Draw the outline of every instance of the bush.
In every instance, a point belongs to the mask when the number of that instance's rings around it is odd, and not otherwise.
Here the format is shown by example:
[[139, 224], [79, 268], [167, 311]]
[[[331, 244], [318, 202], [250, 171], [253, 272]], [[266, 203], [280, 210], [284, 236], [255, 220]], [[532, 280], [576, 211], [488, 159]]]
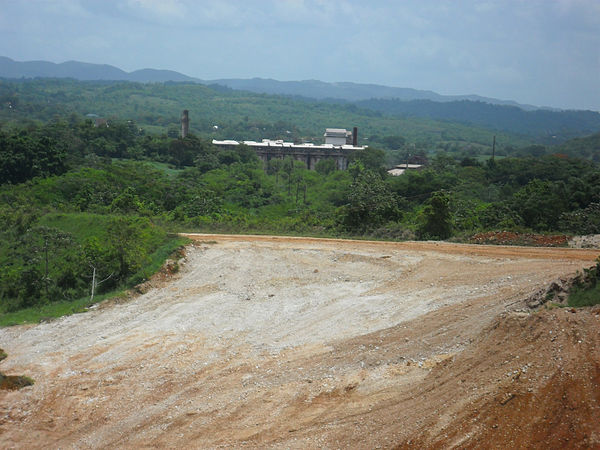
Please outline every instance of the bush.
[[420, 225], [418, 229], [418, 234], [421, 239], [446, 239], [452, 236], [452, 224], [450, 208], [450, 198], [448, 194], [442, 191], [434, 193], [420, 215]]
[[592, 306], [600, 303], [600, 257], [598, 257], [596, 265], [588, 269], [584, 269], [584, 273], [577, 278], [569, 295], [568, 304], [573, 307]]

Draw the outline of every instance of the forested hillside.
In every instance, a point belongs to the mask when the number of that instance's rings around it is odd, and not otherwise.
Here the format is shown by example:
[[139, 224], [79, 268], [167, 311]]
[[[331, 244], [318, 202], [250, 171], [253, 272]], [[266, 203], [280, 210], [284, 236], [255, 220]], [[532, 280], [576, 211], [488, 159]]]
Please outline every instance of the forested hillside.
[[[558, 147], [545, 147], [500, 134], [496, 157], [489, 156], [489, 146], [476, 143], [494, 137], [486, 130], [447, 123], [381, 116], [348, 107], [217, 90], [202, 86], [122, 83], [90, 83], [42, 80], [1, 84], [0, 131], [0, 322], [8, 323], [80, 309], [98, 295], [131, 286], [147, 278], [182, 241], [169, 233], [176, 231], [242, 232], [405, 239], [466, 239], [478, 231], [499, 230], [574, 233], [600, 233], [600, 176], [597, 135], [576, 139]], [[265, 168], [251, 149], [241, 145], [235, 150], [221, 150], [210, 144], [213, 137], [258, 138], [264, 136], [294, 139], [319, 138], [324, 125], [356, 125], [372, 133], [369, 148], [354, 154], [348, 171], [336, 171], [325, 161], [312, 172], [290, 158], [271, 161]], [[391, 160], [419, 159], [425, 169], [396, 177], [388, 176], [385, 169]], [[191, 105], [194, 133], [184, 139], [177, 138], [181, 105]], [[98, 122], [88, 112], [106, 119]]]
[[533, 106], [519, 104], [513, 101], [508, 101], [474, 95], [441, 95], [431, 91], [349, 82], [336, 82], [332, 83], [315, 80], [291, 81], [281, 81], [263, 78], [202, 80], [169, 70], [145, 69], [127, 72], [113, 66], [104, 64], [93, 64], [75, 61], [71, 61], [58, 64], [46, 61], [16, 61], [0, 55], [0, 78], [16, 79], [27, 78], [69, 78], [77, 80], [98, 80], [152, 82], [185, 81], [207, 84], [217, 84], [235, 89], [267, 94], [305, 97], [319, 100], [334, 99], [350, 101], [367, 100], [373, 98], [398, 98], [404, 100], [424, 99], [436, 101], [473, 100], [496, 104], [508, 104], [526, 109], [537, 109]]
[[493, 136], [497, 135], [498, 146], [522, 146], [529, 143], [535, 143], [535, 139], [452, 122], [418, 118], [390, 116], [350, 104], [337, 104], [257, 94], [214, 86], [172, 83], [162, 84], [146, 84], [126, 82], [90, 82], [45, 79], [24, 81], [0, 81], [0, 118], [5, 126], [31, 120], [44, 121], [60, 116], [95, 114], [100, 117], [134, 121], [147, 132], [166, 132], [173, 137], [178, 135], [180, 114], [183, 109], [190, 109], [191, 129], [195, 134], [208, 138], [259, 139], [264, 138], [322, 142], [324, 129], [328, 127], [359, 128], [360, 143], [382, 146], [382, 139], [387, 136], [400, 136], [416, 146], [425, 149], [441, 146], [478, 152], [490, 153]]
[[515, 106], [495, 105], [489, 103], [469, 101], [437, 102], [426, 100], [403, 101], [395, 99], [372, 99], [357, 102], [357, 106], [399, 116], [424, 117], [439, 120], [448, 120], [485, 127], [501, 131], [536, 137], [543, 142], [552, 144], [566, 139], [584, 134], [591, 134], [600, 130], [600, 113], [592, 111], [554, 111], [541, 109], [526, 111]]

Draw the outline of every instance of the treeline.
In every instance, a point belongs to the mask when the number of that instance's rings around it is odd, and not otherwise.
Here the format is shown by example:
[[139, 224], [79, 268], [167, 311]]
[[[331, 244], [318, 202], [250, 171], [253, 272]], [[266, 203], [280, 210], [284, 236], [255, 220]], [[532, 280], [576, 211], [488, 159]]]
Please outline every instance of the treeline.
[[467, 100], [446, 102], [437, 102], [429, 100], [416, 100], [406, 101], [395, 99], [372, 99], [356, 102], [358, 106], [389, 114], [407, 116], [422, 117], [439, 120], [448, 120], [485, 127], [501, 131], [543, 138], [547, 142], [551, 142], [557, 135], [564, 139], [597, 132], [600, 128], [600, 113], [593, 111], [557, 111], [540, 109], [531, 111], [526, 111], [515, 106], [501, 105], [495, 105], [479, 101], [471, 101]]

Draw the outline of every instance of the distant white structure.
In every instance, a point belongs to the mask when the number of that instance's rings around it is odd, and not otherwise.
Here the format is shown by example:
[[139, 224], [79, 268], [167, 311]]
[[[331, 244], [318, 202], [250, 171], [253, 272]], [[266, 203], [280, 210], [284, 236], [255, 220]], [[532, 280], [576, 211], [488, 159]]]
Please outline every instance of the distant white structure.
[[260, 142], [253, 141], [217, 140], [213, 140], [212, 143], [217, 146], [223, 148], [232, 148], [238, 145], [242, 144], [254, 149], [259, 157], [266, 163], [272, 159], [282, 159], [288, 156], [305, 163], [308, 169], [314, 170], [319, 161], [325, 159], [334, 159], [337, 169], [344, 170], [348, 167], [349, 157], [354, 151], [364, 150], [367, 147], [356, 145], [357, 137], [357, 130], [355, 127], [353, 132], [348, 132], [344, 129], [331, 129], [327, 128], [325, 134], [326, 140], [325, 144], [320, 145], [311, 143], [296, 144], [282, 140], [276, 140], [264, 139]]
[[350, 144], [342, 143], [344, 144], [335, 145], [331, 143], [326, 143], [321, 145], [310, 143], [295, 144], [292, 142], [287, 142], [283, 140], [276, 140], [264, 139], [260, 142], [248, 140], [244, 141], [228, 140], [219, 140], [213, 139], [212, 144], [222, 147], [227, 147], [236, 146], [242, 144], [254, 148], [281, 148], [319, 150], [348, 150], [352, 151], [359, 150], [364, 150], [366, 146], [354, 146]]
[[[348, 137], [353, 135], [345, 129], [331, 128], [327, 128], [324, 134], [325, 140], [325, 144], [330, 144], [334, 146], [340, 146], [348, 144]], [[351, 138], [350, 141], [351, 144]]]
[[393, 168], [387, 171], [387, 173], [393, 176], [398, 176], [402, 175], [408, 170], [419, 170], [424, 166], [420, 164], [400, 164], [402, 165], [397, 165]]

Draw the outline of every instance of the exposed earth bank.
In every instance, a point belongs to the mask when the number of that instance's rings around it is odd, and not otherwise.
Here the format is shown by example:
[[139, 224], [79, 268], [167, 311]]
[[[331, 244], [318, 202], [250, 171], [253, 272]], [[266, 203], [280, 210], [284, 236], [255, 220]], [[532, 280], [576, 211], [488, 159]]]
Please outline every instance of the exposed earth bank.
[[126, 301], [105, 303], [86, 313], [36, 325], [0, 329], [0, 346], [10, 355], [2, 364], [2, 371], [30, 375], [37, 383], [20, 391], [0, 391], [0, 447], [39, 448], [191, 447], [306, 448], [429, 448], [468, 447], [509, 448], [575, 448], [600, 446], [600, 309], [529, 310], [524, 299], [554, 280], [593, 264], [599, 250], [461, 245], [432, 242], [396, 243], [269, 237], [195, 235], [196, 245], [188, 247], [185, 265], [167, 281], [157, 282], [146, 293]]

